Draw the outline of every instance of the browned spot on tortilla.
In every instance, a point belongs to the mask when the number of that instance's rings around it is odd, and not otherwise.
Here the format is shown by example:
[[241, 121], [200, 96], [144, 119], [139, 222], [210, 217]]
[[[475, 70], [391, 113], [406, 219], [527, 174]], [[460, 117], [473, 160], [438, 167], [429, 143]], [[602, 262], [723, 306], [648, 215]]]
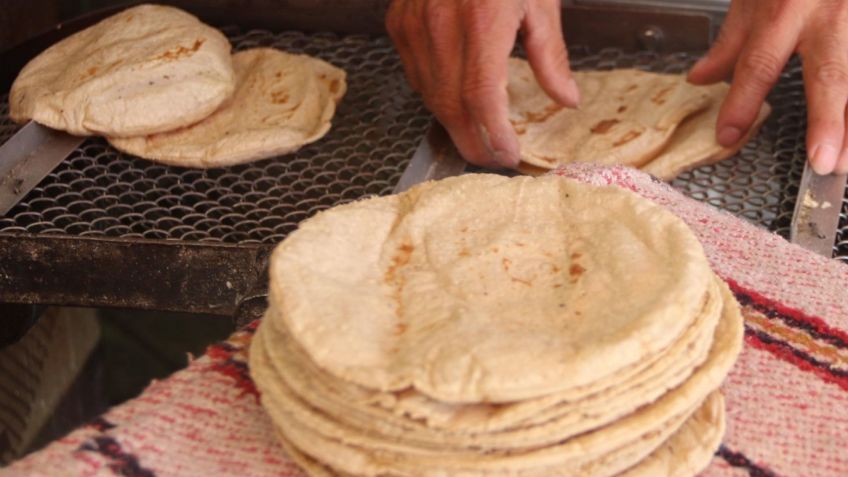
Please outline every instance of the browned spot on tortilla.
[[470, 256], [470, 252], [466, 248], [462, 248], [458, 254], [461, 257], [466, 257]]
[[411, 244], [404, 243], [399, 246], [396, 254], [392, 257], [390, 266], [389, 266], [384, 275], [384, 280], [387, 282], [391, 282], [396, 281], [396, 274], [398, 269], [408, 263], [414, 248]]
[[520, 247], [524, 247], [526, 245], [522, 242], [515, 242], [516, 246]]
[[522, 284], [528, 286], [532, 286], [532, 282], [527, 280], [522, 279], [511, 276], [511, 281]]
[[192, 55], [199, 50], [201, 46], [205, 43], [205, 39], [197, 39], [194, 43], [192, 47], [188, 48], [181, 45], [173, 49], [167, 51], [155, 59], [162, 59], [160, 60], [170, 61], [178, 59], [182, 57], [187, 57]]
[[495, 246], [493, 246], [491, 250], [493, 251], [491, 252], [498, 253], [499, 251], [499, 247]]
[[575, 279], [579, 278], [586, 270], [586, 269], [579, 264], [575, 263], [570, 266], [569, 271], [570, 276]]
[[552, 264], [551, 264], [551, 272], [554, 274], [558, 273], [562, 270], [561, 269], [559, 266]]
[[563, 108], [563, 106], [556, 104], [551, 104], [546, 107], [540, 112], [526, 112], [524, 115], [526, 122], [540, 122], [544, 121], [549, 118], [555, 114]]
[[462, 233], [464, 233], [468, 231], [468, 226], [463, 226], [460, 231]]
[[638, 85], [636, 84], [632, 84], [624, 91], [629, 92], [633, 91], [638, 88]]
[[553, 288], [557, 289], [555, 288], [560, 288], [564, 285], [559, 283], [558, 284], [554, 284], [553, 287]]
[[339, 82], [336, 78], [330, 82], [329, 89], [331, 93], [335, 93], [338, 92], [339, 88]]
[[622, 113], [626, 111], [627, 110], [627, 106], [625, 105], [621, 105], [617, 110], [618, 113]]
[[518, 135], [522, 135], [526, 133], [526, 127], [525, 127], [522, 125], [514, 125], [514, 128], [516, 132]]
[[98, 69], [95, 65], [87, 70], [87, 74], [91, 76], [94, 76], [97, 72]]
[[557, 159], [551, 157], [545, 156], [539, 156], [539, 159], [548, 163], [553, 164], [557, 163], [558, 162]]
[[273, 92], [271, 94], [272, 104], [282, 104], [286, 103], [289, 99], [289, 95], [287, 91], [279, 91]]
[[279, 79], [280, 78], [282, 78], [283, 74], [281, 71], [279, 71], [275, 73], [275, 77]]
[[643, 133], [640, 131], [636, 131], [633, 130], [629, 131], [623, 136], [613, 143], [613, 146], [616, 147], [623, 145], [639, 137]]
[[594, 134], [604, 134], [608, 132], [611, 128], [621, 122], [617, 119], [614, 118], [610, 119], [601, 120], [590, 129], [590, 132]]
[[502, 260], [502, 264], [505, 271], [509, 271], [511, 263], [511, 260], [507, 259], [509, 258], [504, 257]]
[[673, 90], [674, 86], [669, 86], [664, 88], [658, 92], [653, 96], [651, 100], [656, 104], [661, 105], [666, 102], [666, 96]]
[[570, 258], [573, 260], [578, 260], [582, 255], [578, 252], [573, 252], [572, 254], [571, 252]]
[[407, 325], [404, 323], [397, 323], [394, 330], [395, 334], [396, 335], [400, 335], [404, 333], [407, 329]]

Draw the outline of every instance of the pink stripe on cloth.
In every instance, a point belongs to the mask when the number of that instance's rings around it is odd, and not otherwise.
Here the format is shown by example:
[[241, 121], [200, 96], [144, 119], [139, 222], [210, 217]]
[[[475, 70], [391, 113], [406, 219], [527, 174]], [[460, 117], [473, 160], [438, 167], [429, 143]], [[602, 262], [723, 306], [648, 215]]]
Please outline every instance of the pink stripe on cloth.
[[[253, 327], [235, 334], [226, 345], [212, 346], [209, 353], [164, 381], [151, 384], [140, 397], [115, 408], [91, 425], [83, 428], [0, 471], [0, 477], [69, 475], [150, 477], [214, 475], [304, 477], [303, 473], [286, 457], [274, 439], [273, 431], [258, 402], [244, 363], [244, 349], [248, 345]], [[778, 352], [755, 341], [750, 332], [746, 347], [724, 387], [728, 409], [728, 430], [722, 449], [703, 475], [708, 477], [777, 476], [835, 477], [848, 475], [848, 392], [824, 378], [823, 371], [811, 372], [803, 359], [795, 359], [791, 347]], [[769, 309], [803, 322], [818, 333], [839, 338], [848, 337], [848, 266], [806, 252], [778, 237], [709, 206], [687, 199], [666, 185], [653, 181], [648, 175], [629, 169], [575, 165], [556, 170], [557, 174], [600, 185], [618, 185], [634, 191], [668, 208], [688, 223], [700, 239], [715, 270], [740, 293]]]

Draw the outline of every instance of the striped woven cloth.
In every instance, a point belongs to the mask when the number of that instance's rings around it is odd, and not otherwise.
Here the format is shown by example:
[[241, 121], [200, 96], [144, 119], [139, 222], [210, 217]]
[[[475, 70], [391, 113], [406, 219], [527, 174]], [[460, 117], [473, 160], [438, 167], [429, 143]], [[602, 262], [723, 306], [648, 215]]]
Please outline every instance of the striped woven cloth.
[[[723, 388], [728, 410], [728, 428], [723, 444], [703, 476], [791, 476], [824, 477], [848, 476], [848, 266], [807, 252], [770, 233], [713, 208], [691, 200], [642, 173], [622, 168], [597, 168], [589, 166], [570, 166], [555, 173], [600, 185], [614, 184], [634, 191], [668, 208], [686, 221], [701, 240], [716, 273], [728, 282], [743, 306], [746, 319], [746, 346]], [[152, 383], [141, 396], [118, 407], [62, 439], [0, 471], [0, 476], [204, 476], [217, 475], [297, 477], [303, 475], [274, 441], [274, 433], [261, 408], [245, 362], [245, 353], [257, 323], [253, 323], [224, 342], [210, 347], [206, 354], [166, 380]]]

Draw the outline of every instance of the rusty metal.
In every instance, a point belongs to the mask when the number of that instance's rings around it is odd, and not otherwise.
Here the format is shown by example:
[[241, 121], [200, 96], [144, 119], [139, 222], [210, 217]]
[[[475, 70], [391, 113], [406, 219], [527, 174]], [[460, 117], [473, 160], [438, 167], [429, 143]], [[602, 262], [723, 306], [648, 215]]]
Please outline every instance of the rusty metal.
[[259, 260], [267, 251], [268, 246], [198, 243], [182, 243], [173, 241], [75, 237], [61, 236], [0, 235], [0, 302], [97, 307], [115, 307], [188, 312], [232, 316], [238, 304], [258, 281], [264, 280]]

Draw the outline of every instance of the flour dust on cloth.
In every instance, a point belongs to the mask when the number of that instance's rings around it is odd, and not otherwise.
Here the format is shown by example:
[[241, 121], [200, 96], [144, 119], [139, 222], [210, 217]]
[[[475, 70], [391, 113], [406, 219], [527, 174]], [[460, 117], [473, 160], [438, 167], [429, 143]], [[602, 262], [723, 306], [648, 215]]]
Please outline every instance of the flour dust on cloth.
[[291, 152], [324, 136], [330, 128], [337, 104], [346, 91], [345, 72], [319, 59], [303, 55], [291, 54], [271, 48], [256, 48], [235, 53], [232, 58], [236, 79], [235, 93], [210, 116], [195, 124], [183, 128], [154, 135], [126, 138], [109, 138], [110, 143], [119, 150], [157, 162], [184, 167], [207, 168], [228, 166], [258, 160]]
[[675, 469], [675, 475], [691, 475], [707, 465], [724, 431], [724, 410], [718, 388], [734, 362], [743, 341], [740, 308], [725, 284], [714, 275], [696, 237], [680, 219], [632, 193], [614, 187], [596, 187], [555, 176], [509, 178], [481, 173], [426, 183], [399, 195], [365, 200], [329, 209], [302, 223], [275, 251], [271, 260], [269, 306], [250, 351], [250, 370], [280, 440], [293, 458], [314, 475], [399, 476], [573, 476], [650, 475], [653, 468]]
[[732, 147], [724, 148], [716, 142], [715, 126], [720, 106], [729, 89], [729, 85], [722, 83], [710, 86], [697, 86], [689, 84], [683, 75], [661, 74], [632, 69], [604, 71], [578, 71], [573, 74], [583, 97], [580, 109], [566, 109], [549, 98], [536, 80], [531, 68], [524, 59], [510, 58], [508, 89], [510, 105], [510, 120], [519, 138], [522, 162], [518, 169], [528, 174], [538, 175], [563, 164], [575, 162], [589, 162], [608, 165], [625, 165], [643, 169], [664, 180], [670, 180], [686, 170], [730, 157], [743, 147], [769, 114], [771, 108], [767, 104], [762, 107], [755, 125], [748, 134]]
[[186, 12], [167, 6], [141, 5], [112, 16], [51, 46], [26, 65], [13, 83], [10, 95], [10, 116], [17, 122], [33, 121], [77, 135], [106, 135], [114, 137], [138, 136], [171, 130], [192, 124], [210, 114], [233, 93], [235, 81], [230, 55], [231, 45], [224, 35]]

